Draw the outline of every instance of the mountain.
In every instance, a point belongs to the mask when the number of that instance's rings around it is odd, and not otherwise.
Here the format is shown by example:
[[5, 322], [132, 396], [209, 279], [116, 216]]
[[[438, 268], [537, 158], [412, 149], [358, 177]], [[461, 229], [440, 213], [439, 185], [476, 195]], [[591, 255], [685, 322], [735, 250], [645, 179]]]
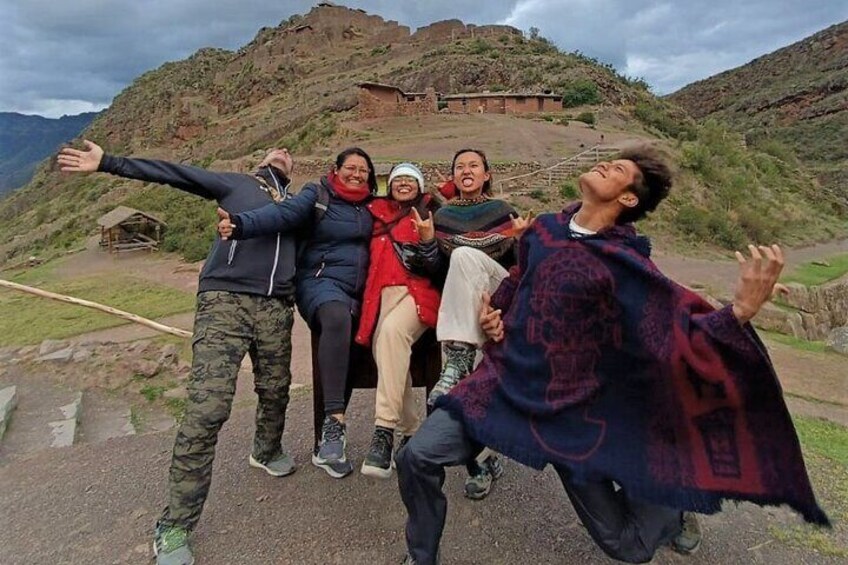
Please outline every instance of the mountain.
[[50, 119], [39, 116], [14, 113], [0, 112], [0, 196], [24, 185], [30, 180], [39, 162], [56, 151], [58, 146], [74, 138], [89, 125], [98, 113], [85, 113], [73, 116], [63, 116], [57, 119]]
[[[378, 161], [412, 160], [424, 165], [428, 179], [447, 166], [454, 151], [462, 147], [480, 147], [488, 152], [498, 180], [534, 171], [603, 142], [609, 145], [646, 138], [664, 146], [683, 163], [678, 187], [661, 212], [644, 227], [655, 234], [684, 238], [685, 245], [707, 243], [733, 248], [750, 239], [794, 241], [833, 237], [841, 223], [814, 199], [818, 185], [803, 171], [749, 151], [721, 130], [699, 128], [681, 108], [654, 96], [643, 82], [620, 76], [609, 66], [577, 53], [562, 53], [546, 39], [505, 25], [469, 25], [457, 20], [440, 21], [415, 30], [372, 14], [323, 2], [304, 15], [294, 15], [274, 27], [261, 28], [253, 40], [235, 52], [204, 48], [185, 60], [165, 64], [136, 78], [90, 125], [85, 135], [103, 146], [108, 153], [160, 158], [223, 170], [247, 171], [256, 165], [267, 147], [286, 146], [297, 156], [296, 183], [326, 172], [331, 157], [342, 148], [360, 144]], [[49, 161], [39, 168], [29, 185], [0, 201], [0, 261], [72, 248], [95, 231], [96, 218], [119, 205], [145, 209], [168, 222], [163, 249], [180, 251], [189, 259], [202, 258], [214, 233], [214, 206], [178, 191], [104, 175], [61, 175]], [[356, 110], [361, 82], [395, 85], [408, 94], [432, 87], [445, 94], [505, 91], [561, 94], [567, 106], [561, 112], [520, 116], [439, 112], [422, 116], [359, 118]], [[524, 186], [533, 198], [517, 197], [512, 200], [519, 209], [554, 210], [576, 194], [572, 179], [552, 180], [549, 174], [546, 187]], [[811, 201], [814, 220], [807, 220]]]
[[681, 106], [699, 120], [717, 120], [744, 134], [748, 143], [776, 155], [790, 158], [792, 152], [815, 171], [824, 188], [848, 208], [848, 79], [848, 20], [828, 28], [798, 42], [756, 59], [745, 65], [692, 84], [668, 96], [669, 100]]

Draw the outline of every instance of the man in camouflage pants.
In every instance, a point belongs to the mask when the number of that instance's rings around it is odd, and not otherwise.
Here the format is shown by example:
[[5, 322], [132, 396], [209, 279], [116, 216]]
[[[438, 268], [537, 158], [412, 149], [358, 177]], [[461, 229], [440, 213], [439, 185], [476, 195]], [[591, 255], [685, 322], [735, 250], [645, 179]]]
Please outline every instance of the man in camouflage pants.
[[[281, 446], [291, 379], [290, 366], [296, 245], [290, 234], [275, 234], [244, 241], [224, 241], [216, 238], [200, 274], [192, 345], [193, 361], [184, 418], [176, 437], [170, 469], [167, 505], [156, 526], [154, 546], [158, 565], [191, 565], [194, 561], [188, 537], [197, 523], [210, 488], [213, 461], [219, 431], [230, 415], [238, 372], [245, 354], [249, 354], [254, 367], [254, 385], [258, 398], [254, 444], [248, 459], [250, 466], [260, 468], [274, 476], [284, 476], [294, 472], [294, 462]], [[236, 212], [251, 210], [285, 198], [293, 163], [287, 150], [271, 150], [254, 174], [222, 173], [161, 161], [110, 156], [94, 143], [86, 140], [84, 151], [65, 147], [57, 158], [62, 172], [107, 172], [118, 176], [169, 185], [217, 202], [220, 207]]]

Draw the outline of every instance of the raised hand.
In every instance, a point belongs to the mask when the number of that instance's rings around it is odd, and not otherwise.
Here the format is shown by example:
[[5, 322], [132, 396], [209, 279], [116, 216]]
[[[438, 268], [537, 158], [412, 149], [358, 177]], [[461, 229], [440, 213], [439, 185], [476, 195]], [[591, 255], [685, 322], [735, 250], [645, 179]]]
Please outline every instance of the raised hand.
[[57, 162], [62, 172], [97, 172], [104, 153], [103, 149], [96, 144], [88, 140], [83, 140], [85, 150], [79, 150], [68, 147], [62, 148], [57, 157]]
[[235, 227], [231, 220], [229, 213], [225, 210], [219, 207], [218, 207], [216, 212], [219, 219], [217, 226], [217, 230], [222, 240], [226, 240], [232, 236]]
[[532, 211], [528, 211], [524, 217], [511, 215], [512, 224], [514, 235], [518, 239], [532, 224], [535, 219]]
[[417, 209], [412, 208], [413, 215], [412, 222], [414, 227], [418, 233], [420, 241], [424, 242], [431, 241], [435, 238], [435, 231], [433, 221], [433, 216], [432, 211], [428, 211], [428, 217], [426, 220], [422, 219]]
[[504, 336], [504, 327], [500, 309], [494, 310], [490, 303], [491, 299], [489, 293], [485, 292], [482, 295], [482, 301], [479, 318], [481, 328], [488, 338], [495, 342], [499, 342], [503, 340]]
[[778, 245], [760, 246], [749, 245], [750, 258], [746, 258], [742, 253], [737, 251], [735, 254], [740, 267], [740, 271], [732, 307], [734, 315], [741, 323], [745, 323], [755, 316], [765, 302], [778, 293], [789, 292], [786, 287], [776, 283], [784, 265], [784, 259], [782, 251]]

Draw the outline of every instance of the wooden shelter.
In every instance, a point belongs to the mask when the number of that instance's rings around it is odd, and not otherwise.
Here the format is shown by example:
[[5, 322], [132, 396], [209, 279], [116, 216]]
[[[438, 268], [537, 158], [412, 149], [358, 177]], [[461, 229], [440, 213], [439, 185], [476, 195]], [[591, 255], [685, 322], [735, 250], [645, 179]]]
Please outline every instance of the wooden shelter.
[[120, 206], [101, 217], [97, 222], [101, 229], [101, 235], [100, 246], [107, 249], [111, 252], [119, 252], [145, 249], [151, 251], [158, 250], [158, 246], [161, 241], [163, 229], [166, 225], [164, 221], [151, 214], [124, 206]]

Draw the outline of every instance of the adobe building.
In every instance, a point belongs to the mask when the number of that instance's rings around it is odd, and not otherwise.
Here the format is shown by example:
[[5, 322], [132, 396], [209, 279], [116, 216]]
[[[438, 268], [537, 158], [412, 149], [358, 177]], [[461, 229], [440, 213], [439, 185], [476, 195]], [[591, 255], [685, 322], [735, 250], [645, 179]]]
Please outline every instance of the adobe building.
[[447, 95], [442, 97], [443, 101], [447, 102], [447, 107], [450, 113], [486, 113], [509, 114], [520, 114], [546, 112], [556, 112], [562, 110], [562, 97], [558, 95], [537, 93], [531, 94], [500, 92], [493, 93], [476, 93]]
[[358, 113], [359, 119], [365, 119], [398, 116], [410, 116], [432, 114], [438, 112], [438, 98], [434, 89], [430, 87], [423, 92], [406, 93], [394, 86], [371, 82], [364, 82], [359, 84], [358, 101]]

